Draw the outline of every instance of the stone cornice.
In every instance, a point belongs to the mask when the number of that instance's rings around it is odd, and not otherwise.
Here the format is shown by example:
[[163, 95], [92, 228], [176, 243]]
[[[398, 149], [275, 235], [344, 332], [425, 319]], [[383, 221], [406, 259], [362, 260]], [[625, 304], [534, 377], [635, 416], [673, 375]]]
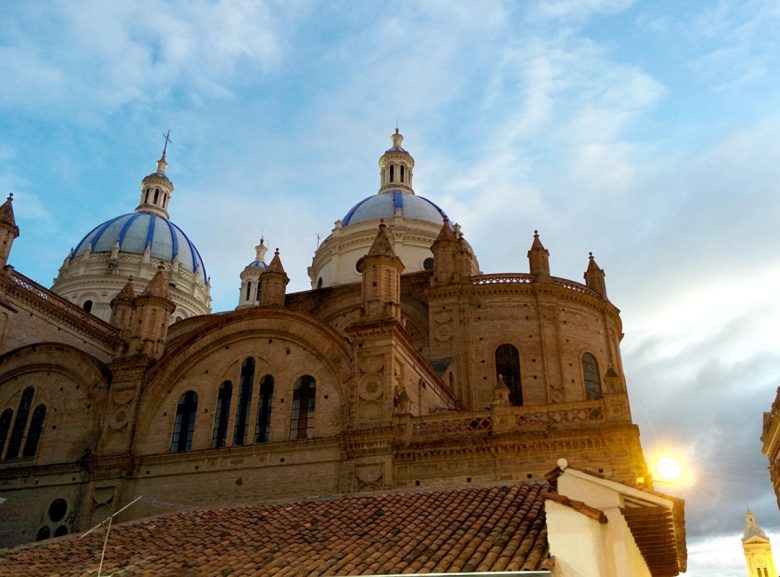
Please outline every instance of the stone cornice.
[[10, 276], [5, 274], [0, 275], [0, 289], [8, 296], [42, 313], [44, 317], [62, 324], [74, 332], [100, 344], [110, 353], [116, 353], [123, 343], [119, 335], [119, 330], [28, 278], [14, 270]]

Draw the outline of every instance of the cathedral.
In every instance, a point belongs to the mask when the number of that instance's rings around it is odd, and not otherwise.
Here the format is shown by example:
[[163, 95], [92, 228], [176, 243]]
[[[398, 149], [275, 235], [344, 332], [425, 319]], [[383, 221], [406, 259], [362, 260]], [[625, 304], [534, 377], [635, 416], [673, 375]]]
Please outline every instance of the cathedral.
[[[555, 277], [539, 233], [529, 234], [528, 272], [482, 273], [475, 251], [443, 208], [414, 193], [415, 162], [397, 128], [379, 162], [379, 191], [349, 207], [317, 249], [308, 270], [312, 290], [288, 294], [282, 249], [270, 253], [262, 238], [252, 261], [236, 274], [239, 297], [234, 311], [213, 313], [206, 266], [192, 240], [170, 218], [176, 207], [164, 149], [155, 171], [142, 179], [136, 209], [94, 226], [67, 255], [50, 290], [14, 269], [12, 245], [19, 233], [10, 196], [0, 208], [0, 499], [0, 571], [0, 575], [95, 574], [103, 536], [76, 537], [107, 519], [117, 523], [103, 546], [106, 561], [118, 575], [325, 575], [526, 571], [531, 575], [678, 575], [686, 565], [683, 502], [655, 491], [631, 415], [620, 350], [622, 327], [618, 308], [608, 300], [604, 273], [592, 255], [583, 264], [584, 282]], [[244, 550], [244, 540], [260, 528], [265, 537]]]

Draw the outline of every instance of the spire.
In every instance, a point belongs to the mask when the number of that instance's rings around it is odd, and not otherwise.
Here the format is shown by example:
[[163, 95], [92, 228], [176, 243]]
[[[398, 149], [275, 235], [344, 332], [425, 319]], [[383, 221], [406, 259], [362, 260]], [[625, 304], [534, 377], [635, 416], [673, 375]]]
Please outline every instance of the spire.
[[415, 162], [413, 158], [401, 145], [404, 138], [397, 127], [391, 137], [392, 146], [379, 158], [380, 174], [380, 186], [379, 193], [395, 191], [403, 191], [414, 194], [412, 186], [413, 170]]
[[276, 248], [274, 255], [268, 267], [267, 271], [269, 272], [280, 273], [285, 274], [285, 271], [281, 262], [279, 250], [280, 249]]
[[745, 515], [745, 529], [742, 537], [743, 542], [749, 539], [756, 538], [767, 541], [770, 541], [763, 529], [758, 524], [755, 515], [749, 508]]
[[169, 297], [168, 282], [164, 266], [161, 264], [153, 278], [152, 278], [143, 292], [141, 296], [147, 296], [168, 299]]
[[121, 290], [114, 298], [111, 302], [112, 306], [114, 302], [131, 302], [135, 297], [135, 293], [133, 285], [133, 278], [131, 275], [128, 280]]
[[453, 229], [448, 218], [445, 215], [439, 234], [434, 242], [435, 243], [439, 242], [452, 241], [456, 240], [455, 234]]
[[587, 286], [605, 298], [607, 297], [605, 281], [605, 272], [597, 264], [591, 251], [589, 254], [589, 261], [587, 269], [584, 274], [584, 278]]
[[167, 151], [167, 147], [170, 142], [170, 129], [164, 136], [165, 140], [163, 150], [160, 158], [156, 164], [156, 171], [146, 176], [142, 181], [140, 202], [135, 211], [149, 212], [165, 218], [169, 218], [167, 208], [174, 189], [174, 185], [170, 180], [165, 173], [168, 164], [166, 159]]
[[131, 275], [126, 283], [120, 291], [110, 302], [111, 314], [109, 323], [120, 329], [120, 334], [124, 340], [128, 338], [131, 325], [135, 294], [132, 282], [132, 277]]
[[255, 246], [256, 254], [256, 261], [264, 261], [267, 250], [267, 248], [264, 244], [264, 239], [265, 238], [261, 237], [260, 244]]
[[542, 244], [539, 237], [538, 230], [534, 230], [534, 235], [532, 245], [527, 254], [529, 261], [530, 272], [536, 279], [541, 278], [546, 278], [550, 276], [549, 259], [549, 252]]
[[4, 268], [8, 260], [14, 239], [19, 236], [19, 230], [16, 224], [12, 205], [13, 197], [12, 192], [0, 207], [0, 269]]
[[384, 220], [381, 220], [379, 226], [379, 230], [367, 255], [368, 256], [383, 256], [396, 257], [396, 256], [386, 232], [386, 225], [384, 224]]

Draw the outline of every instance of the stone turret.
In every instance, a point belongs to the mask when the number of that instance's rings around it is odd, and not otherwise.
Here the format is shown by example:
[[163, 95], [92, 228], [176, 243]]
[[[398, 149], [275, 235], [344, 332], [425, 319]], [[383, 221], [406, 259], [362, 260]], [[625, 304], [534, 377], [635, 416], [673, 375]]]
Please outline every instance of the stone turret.
[[159, 358], [162, 354], [170, 317], [176, 306], [170, 298], [167, 276], [164, 267], [160, 265], [156, 274], [151, 280], [142, 294], [134, 299], [133, 304], [134, 311], [130, 336], [129, 354], [142, 354], [154, 358]]
[[260, 306], [284, 306], [285, 302], [286, 287], [289, 282], [289, 278], [283, 268], [279, 254], [279, 249], [277, 248], [272, 259], [267, 268], [260, 276]]
[[13, 207], [12, 206], [13, 194], [9, 194], [5, 202], [0, 207], [0, 271], [6, 265], [12, 246], [14, 239], [19, 236], [19, 230], [15, 222]]
[[127, 282], [118, 294], [110, 302], [111, 311], [110, 324], [120, 329], [120, 334], [122, 338], [127, 339], [132, 325], [133, 307], [133, 303], [135, 299], [135, 294], [132, 281], [132, 277], [130, 277]]
[[589, 253], [589, 261], [587, 270], [584, 274], [584, 278], [587, 286], [601, 295], [602, 297], [607, 298], [605, 279], [605, 272], [597, 264], [592, 253]]
[[534, 276], [535, 280], [545, 279], [550, 277], [549, 257], [549, 252], [542, 244], [537, 230], [535, 230], [532, 245], [527, 255], [529, 261], [530, 273]]
[[357, 261], [357, 269], [362, 275], [362, 288], [363, 314], [367, 319], [375, 320], [392, 318], [400, 321], [401, 317], [400, 302], [400, 276], [405, 267], [400, 259], [396, 256], [386, 232], [386, 225], [380, 221], [378, 232], [368, 253]]
[[165, 170], [168, 165], [166, 159], [167, 145], [169, 141], [168, 135], [166, 135], [165, 143], [161, 157], [157, 162], [157, 168], [155, 172], [146, 176], [142, 181], [141, 186], [141, 195], [139, 204], [135, 211], [143, 211], [152, 213], [168, 219], [169, 215], [167, 209], [169, 201], [173, 193], [174, 185], [166, 175]]
[[460, 249], [459, 244], [448, 218], [445, 217], [440, 231], [438, 236], [431, 247], [434, 257], [434, 281], [438, 284], [445, 284], [457, 279], [460, 272], [458, 264], [458, 254]]

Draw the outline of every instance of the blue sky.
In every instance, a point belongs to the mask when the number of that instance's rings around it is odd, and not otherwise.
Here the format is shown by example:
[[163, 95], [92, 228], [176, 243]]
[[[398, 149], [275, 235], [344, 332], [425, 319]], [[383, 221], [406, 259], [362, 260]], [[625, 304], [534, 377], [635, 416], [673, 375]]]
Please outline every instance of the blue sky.
[[415, 191], [442, 206], [462, 227], [485, 272], [527, 271], [526, 254], [534, 229], [539, 229], [555, 275], [581, 280], [591, 250], [606, 273], [610, 298], [624, 313], [623, 353], [633, 410], [647, 453], [669, 443], [687, 455], [697, 481], [690, 488], [669, 488], [687, 500], [691, 576], [744, 575], [739, 539], [746, 507], [752, 507], [764, 527], [776, 531], [780, 524], [759, 439], [762, 411], [768, 410], [780, 381], [780, 257], [780, 111], [780, 6], [774, 0], [705, 2], [590, 0], [518, 2], [316, 2], [287, 0], [276, 2], [16, 2], [0, 9], [0, 131], [0, 193], [13, 192], [20, 234], [9, 261], [23, 273], [48, 286], [67, 253], [93, 226], [137, 206], [140, 178], [153, 171], [166, 131], [171, 128], [168, 174], [176, 185], [170, 216], [198, 245], [211, 278], [214, 310], [232, 309], [237, 303], [240, 270], [251, 260], [260, 235], [279, 248], [294, 291], [308, 288], [307, 269], [317, 242], [352, 205], [378, 190], [377, 162], [397, 121], [416, 160]]

